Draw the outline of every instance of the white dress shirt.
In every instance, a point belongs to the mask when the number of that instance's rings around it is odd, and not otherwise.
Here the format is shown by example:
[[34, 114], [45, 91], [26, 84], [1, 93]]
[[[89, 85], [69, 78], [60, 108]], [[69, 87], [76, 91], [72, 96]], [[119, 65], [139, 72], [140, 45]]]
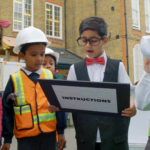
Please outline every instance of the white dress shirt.
[[[26, 68], [22, 67], [21, 70], [23, 70], [28, 76], [34, 72], [32, 72], [31, 71], [24, 69]], [[36, 74], [40, 75], [42, 70], [42, 65], [41, 68], [33, 73], [38, 73]]]
[[136, 97], [137, 108], [141, 110], [145, 110], [146, 111], [150, 110], [150, 74], [149, 74], [146, 72], [145, 71], [141, 79], [136, 87], [135, 93]]
[[[106, 67], [107, 61], [107, 57], [104, 51], [103, 54], [99, 57], [104, 57], [105, 61], [105, 65], [104, 66], [99, 64], [94, 63], [94, 64], [87, 66], [88, 73], [90, 80], [90, 81], [103, 82], [105, 69]], [[132, 85], [128, 75], [126, 72], [125, 68], [122, 62], [120, 62], [118, 74], [118, 82], [121, 83], [130, 83], [128, 84]], [[70, 68], [68, 75], [67, 80], [77, 80], [75, 72], [74, 66], [73, 64]], [[101, 142], [100, 133], [99, 129], [97, 129], [97, 137], [96, 142], [99, 143]]]

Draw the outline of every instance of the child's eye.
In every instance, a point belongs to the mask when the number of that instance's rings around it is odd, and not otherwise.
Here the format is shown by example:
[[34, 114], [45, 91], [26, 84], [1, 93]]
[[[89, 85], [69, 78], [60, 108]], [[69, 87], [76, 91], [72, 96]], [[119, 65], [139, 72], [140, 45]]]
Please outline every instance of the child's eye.
[[92, 43], [95, 43], [99, 41], [96, 39], [91, 40]]
[[44, 56], [44, 54], [41, 54], [41, 56]]
[[84, 39], [81, 41], [84, 43], [86, 43], [86, 40]]
[[31, 54], [31, 56], [36, 56], [36, 54]]
[[53, 65], [53, 63], [50, 63], [50, 65]]
[[43, 64], [44, 67], [46, 64]]

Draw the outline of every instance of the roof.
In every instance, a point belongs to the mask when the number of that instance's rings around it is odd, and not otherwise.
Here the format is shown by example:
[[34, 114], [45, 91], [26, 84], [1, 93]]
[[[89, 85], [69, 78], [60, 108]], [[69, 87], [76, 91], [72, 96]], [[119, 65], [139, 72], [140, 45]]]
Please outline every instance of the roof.
[[82, 60], [83, 58], [80, 57], [64, 49], [59, 48], [55, 48], [53, 47], [50, 49], [54, 50], [54, 51], [59, 53], [60, 54], [59, 63], [72, 64], [76, 63]]
[[[65, 49], [52, 47], [51, 49], [60, 54], [59, 63], [60, 65], [60, 63], [63, 64], [70, 64], [70, 65], [78, 62], [82, 60], [83, 58], [80, 57], [66, 50]], [[4, 51], [6, 49], [10, 49], [8, 48], [13, 47], [15, 46], [15, 42], [16, 38], [13, 37], [3, 36], [3, 44], [4, 42], [3, 47]]]
[[7, 46], [14, 47], [15, 46], [15, 42], [16, 38], [13, 37], [3, 36], [3, 41]]

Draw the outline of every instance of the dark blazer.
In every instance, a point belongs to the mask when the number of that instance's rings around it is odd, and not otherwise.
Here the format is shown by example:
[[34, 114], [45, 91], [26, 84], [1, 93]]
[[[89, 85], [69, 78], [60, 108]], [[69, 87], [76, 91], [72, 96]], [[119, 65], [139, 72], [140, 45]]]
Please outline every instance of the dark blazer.
[[[97, 135], [97, 128], [101, 129], [100, 130], [101, 142], [102, 140], [101, 146], [101, 150], [129, 150], [128, 143], [128, 129], [130, 121], [130, 118], [120, 117], [111, 117], [96, 115], [90, 115], [78, 113], [73, 113], [73, 119], [75, 127], [76, 132], [77, 146], [77, 150], [95, 150], [96, 139]], [[105, 73], [103, 82], [118, 82], [118, 74], [120, 60], [115, 60], [108, 57], [107, 56], [107, 61]], [[78, 80], [90, 81], [85, 60], [84, 60], [76, 64], [75, 65], [75, 69], [76, 75]]]

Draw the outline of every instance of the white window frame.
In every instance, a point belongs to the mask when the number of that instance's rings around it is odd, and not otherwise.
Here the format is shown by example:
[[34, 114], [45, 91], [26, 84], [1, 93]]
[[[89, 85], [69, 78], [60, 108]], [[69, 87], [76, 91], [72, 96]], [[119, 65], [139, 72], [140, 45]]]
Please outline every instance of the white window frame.
[[[132, 18], [132, 23], [133, 29], [140, 30], [140, 15], [139, 4], [139, 0], [137, 0], [138, 11], [137, 9], [138, 13], [138, 26], [134, 24], [133, 23], [133, 15]], [[131, 1], [131, 9], [133, 10], [132, 4], [132, 0]]]
[[[144, 60], [143, 56], [141, 52], [140, 44], [136, 44], [133, 49], [133, 60], [134, 66], [133, 64], [134, 68], [134, 83], [138, 81], [139, 81], [143, 74], [144, 70]], [[140, 69], [136, 67], [141, 67], [140, 70], [141, 71], [137, 71], [137, 68], [139, 70]], [[140, 60], [140, 64], [138, 61], [138, 64], [136, 59]], [[139, 75], [140, 72], [140, 77]], [[136, 57], [137, 56], [139, 57]]]
[[[146, 33], [150, 33], [150, 0], [144, 0], [144, 6], [148, 6], [148, 10], [149, 18], [149, 30], [146, 29]], [[145, 28], [146, 26], [146, 14], [147, 16], [146, 11], [146, 7], [145, 10]], [[148, 5], [147, 3], [148, 1]]]
[[[22, 0], [22, 30], [24, 27], [24, 13], [25, 7], [24, 9], [25, 4], [24, 6], [25, 3], [25, 0]], [[18, 32], [21, 30], [15, 29], [14, 28], [14, 14], [15, 10], [14, 12], [15, 8], [15, 1], [16, 1], [18, 0], [13, 0], [13, 32]], [[33, 17], [34, 14], [33, 11], [34, 13], [33, 0], [31, 0], [32, 4], [32, 8], [31, 6], [32, 11], [31, 16], [32, 16], [31, 19], [31, 26], [34, 26], [34, 22]]]
[[[51, 38], [58, 39], [62, 40], [62, 6], [57, 5], [52, 3], [46, 2], [45, 5], [45, 33], [48, 38]], [[54, 27], [55, 29], [54, 24], [54, 10], [52, 13], [53, 20], [52, 33], [53, 35], [52, 36], [48, 35], [47, 34], [46, 29], [47, 31], [46, 26], [46, 19], [47, 15], [46, 10], [46, 6], [47, 4], [52, 5], [53, 9], [53, 11], [55, 6], [60, 8], [60, 37], [54, 36]]]

